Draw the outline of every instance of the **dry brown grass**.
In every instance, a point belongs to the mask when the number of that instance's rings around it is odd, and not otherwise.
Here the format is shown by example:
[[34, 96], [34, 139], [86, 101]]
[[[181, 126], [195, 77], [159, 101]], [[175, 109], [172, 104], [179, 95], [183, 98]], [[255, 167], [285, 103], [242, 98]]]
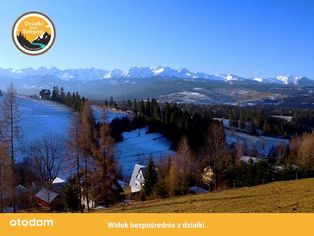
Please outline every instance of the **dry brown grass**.
[[198, 195], [190, 195], [172, 198], [141, 202], [137, 202], [127, 206], [118, 206], [98, 211], [99, 212], [142, 212], [151, 213], [192, 212], [210, 213], [211, 212], [223, 213], [254, 212], [268, 213], [273, 212], [310, 212], [314, 213], [314, 178], [308, 179], [280, 182], [276, 182], [265, 185], [227, 190]]

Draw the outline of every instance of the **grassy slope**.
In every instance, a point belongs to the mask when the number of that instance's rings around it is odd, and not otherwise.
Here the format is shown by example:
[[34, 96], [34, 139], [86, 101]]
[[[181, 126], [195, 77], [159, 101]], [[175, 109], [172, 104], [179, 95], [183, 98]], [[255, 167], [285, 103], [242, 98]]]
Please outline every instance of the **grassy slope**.
[[314, 212], [314, 178], [310, 179], [306, 179], [293, 181], [279, 182], [253, 187], [241, 188], [221, 191], [198, 195], [190, 195], [179, 197], [135, 203], [128, 206], [120, 206], [98, 211], [101, 212], [145, 212], [149, 213], [162, 212], [200, 212], [204, 213], [211, 212], [263, 212], [267, 213], [272, 212]]

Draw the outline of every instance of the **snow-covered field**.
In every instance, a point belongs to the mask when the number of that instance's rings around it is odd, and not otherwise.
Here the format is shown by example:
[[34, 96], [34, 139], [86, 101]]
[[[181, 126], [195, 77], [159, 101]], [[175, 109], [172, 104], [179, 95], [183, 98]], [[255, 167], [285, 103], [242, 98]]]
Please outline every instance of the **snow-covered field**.
[[111, 123], [113, 119], [121, 119], [125, 117], [128, 117], [128, 113], [124, 112], [114, 111], [105, 110], [99, 106], [93, 105], [92, 107], [94, 118], [96, 123], [99, 122], [101, 123], [105, 121], [107, 124]]
[[[146, 164], [151, 157], [157, 162], [163, 158], [167, 156], [174, 155], [174, 152], [170, 150], [171, 144], [164, 136], [159, 133], [147, 133], [148, 128], [143, 128], [141, 129], [137, 129], [130, 132], [125, 132], [122, 134], [123, 138], [122, 142], [116, 144], [116, 158], [119, 164], [122, 173], [125, 179], [128, 180], [133, 170], [135, 164]], [[124, 117], [128, 117], [128, 113], [124, 112], [117, 111], [105, 110], [98, 106], [92, 106], [95, 122], [104, 122], [108, 124], [112, 122], [113, 119], [120, 119]]]
[[286, 120], [287, 122], [291, 122], [291, 121], [293, 117], [294, 116], [283, 116], [279, 115], [281, 116], [277, 115], [271, 115], [270, 117], [276, 118], [279, 119]]
[[[230, 124], [229, 119], [219, 118], [214, 118], [214, 119], [222, 122], [225, 128], [226, 139], [226, 143], [229, 145], [236, 144], [234, 143], [239, 143], [243, 145], [249, 151], [254, 151], [256, 150], [258, 155], [264, 157], [268, 156], [273, 148], [277, 148], [275, 147], [280, 144], [283, 145], [288, 146], [290, 141], [290, 140], [286, 139], [273, 137], [259, 136], [259, 137], [251, 135], [247, 133], [246, 134], [244, 129], [239, 131], [243, 131], [243, 132], [235, 131], [228, 129], [230, 127], [229, 122]], [[262, 132], [257, 130], [258, 132], [262, 133]]]
[[[68, 136], [71, 121], [74, 115], [71, 110], [64, 106], [53, 102], [33, 99], [26, 97], [18, 97], [18, 103], [20, 114], [21, 137], [18, 143], [17, 161], [21, 161], [27, 154], [25, 147], [44, 136], [51, 135], [57, 136], [65, 143]], [[116, 144], [116, 156], [123, 174], [127, 180], [130, 176], [135, 163], [146, 164], [151, 157], [157, 162], [163, 158], [174, 155], [176, 153], [170, 149], [171, 144], [164, 136], [159, 133], [147, 133], [148, 128], [143, 128], [123, 133], [123, 141]], [[272, 148], [280, 144], [289, 145], [289, 140], [262, 136], [258, 137], [240, 132], [233, 132], [226, 129], [226, 142], [229, 144], [240, 142], [250, 150], [257, 150], [260, 156], [267, 156]], [[92, 106], [95, 120], [110, 123], [113, 119], [127, 117], [127, 113], [123, 112], [105, 111], [100, 107]], [[4, 99], [0, 96], [0, 105]], [[223, 120], [225, 126], [227, 126], [227, 120]]]
[[[69, 129], [71, 121], [73, 117], [73, 113], [66, 107], [60, 104], [53, 102], [41, 100], [32, 99], [28, 97], [18, 97], [17, 102], [20, 115], [20, 137], [18, 140], [17, 161], [21, 161], [26, 154], [27, 150], [27, 146], [32, 143], [46, 135], [57, 136], [60, 140], [65, 141], [68, 136]], [[0, 103], [2, 107], [3, 98], [0, 96]]]
[[221, 118], [212, 118], [215, 120], [222, 122], [224, 127], [226, 128], [231, 126], [228, 124], [230, 123], [229, 119]]
[[245, 146], [250, 150], [257, 150], [258, 154], [264, 156], [268, 156], [272, 148], [274, 148], [279, 144], [285, 145], [289, 145], [289, 140], [287, 139], [269, 137], [263, 136], [259, 136], [259, 137], [240, 132], [234, 132], [229, 130], [225, 130], [226, 136], [226, 143], [230, 145], [238, 142]]
[[[38, 100], [27, 97], [18, 97], [17, 101], [19, 106], [21, 135], [18, 142], [17, 161], [22, 161], [27, 154], [27, 147], [32, 143], [44, 136], [50, 135], [57, 136], [64, 144], [68, 136], [71, 120], [73, 119], [74, 113], [66, 107], [60, 104], [44, 100]], [[116, 157], [122, 170], [123, 175], [128, 178], [132, 170], [135, 163], [145, 164], [150, 157], [152, 157], [157, 161], [162, 157], [171, 155], [174, 153], [170, 149], [171, 143], [159, 133], [153, 133], [147, 134], [147, 128], [145, 128], [123, 133], [124, 140], [116, 145]], [[129, 114], [122, 112], [117, 112], [107, 111], [103, 113], [103, 109], [93, 105], [93, 112], [96, 121], [104, 121], [109, 124], [113, 119], [125, 117]], [[4, 99], [0, 96], [0, 105]]]
[[142, 129], [137, 129], [130, 132], [123, 132], [123, 141], [117, 144], [116, 149], [116, 157], [118, 161], [123, 174], [124, 178], [128, 179], [132, 172], [133, 168], [135, 164], [146, 164], [151, 157], [154, 161], [159, 162], [163, 158], [176, 154], [171, 150], [170, 151], [171, 144], [164, 136], [158, 133], [147, 133], [148, 128], [140, 128]]

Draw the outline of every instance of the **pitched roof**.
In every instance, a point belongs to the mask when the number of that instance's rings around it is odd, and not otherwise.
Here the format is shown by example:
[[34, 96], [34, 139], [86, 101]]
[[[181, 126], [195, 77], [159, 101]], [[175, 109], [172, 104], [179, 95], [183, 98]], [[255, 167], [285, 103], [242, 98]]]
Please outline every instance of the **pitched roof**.
[[57, 193], [47, 190], [49, 189], [43, 188], [34, 196], [42, 200], [43, 201], [47, 202], [49, 205], [54, 199], [55, 201], [55, 199], [58, 195]]
[[52, 184], [57, 184], [66, 183], [66, 181], [58, 177], [57, 177], [53, 180]]
[[135, 185], [135, 181], [137, 178], [137, 176], [140, 170], [144, 168], [145, 168], [145, 166], [137, 164], [135, 164], [132, 174], [130, 181], [129, 186], [133, 186]]
[[[27, 192], [27, 188], [23, 187], [25, 186], [19, 185], [17, 186], [16, 187], [16, 194], [17, 196], [21, 195], [20, 196]], [[6, 191], [6, 192], [3, 193], [3, 199], [10, 198], [11, 198], [11, 193]]]
[[23, 193], [27, 192], [27, 190], [24, 186], [19, 184], [16, 188], [16, 192], [19, 196], [19, 194], [23, 194]]
[[192, 186], [194, 187], [190, 187], [189, 190], [190, 193], [208, 193], [208, 190], [201, 188], [197, 186]]

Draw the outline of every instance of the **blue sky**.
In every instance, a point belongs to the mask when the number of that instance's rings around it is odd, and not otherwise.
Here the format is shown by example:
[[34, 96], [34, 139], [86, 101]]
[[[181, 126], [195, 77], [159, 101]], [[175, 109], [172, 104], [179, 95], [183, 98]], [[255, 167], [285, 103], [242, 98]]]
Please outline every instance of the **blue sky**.
[[[308, 0], [235, 0], [231, 1], [223, 0], [109, 0], [53, 0], [49, 1], [31, 0], [26, 1], [16, 0], [11, 0], [1, 4], [0, 13], [0, 68], [18, 68], [48, 66], [56, 66], [60, 68], [85, 68], [92, 67], [108, 69], [120, 68], [126, 69], [132, 66], [147, 66], [158, 65], [169, 66], [174, 68], [185, 67], [193, 71], [201, 71], [211, 73], [232, 73], [244, 76], [273, 76], [279, 74], [289, 74], [304, 75], [314, 79], [314, 1]], [[50, 16], [56, 25], [57, 37], [55, 44], [52, 49], [45, 54], [37, 57], [27, 56], [18, 51], [13, 44], [11, 38], [12, 25], [19, 15], [32, 10], [40, 11]]]

